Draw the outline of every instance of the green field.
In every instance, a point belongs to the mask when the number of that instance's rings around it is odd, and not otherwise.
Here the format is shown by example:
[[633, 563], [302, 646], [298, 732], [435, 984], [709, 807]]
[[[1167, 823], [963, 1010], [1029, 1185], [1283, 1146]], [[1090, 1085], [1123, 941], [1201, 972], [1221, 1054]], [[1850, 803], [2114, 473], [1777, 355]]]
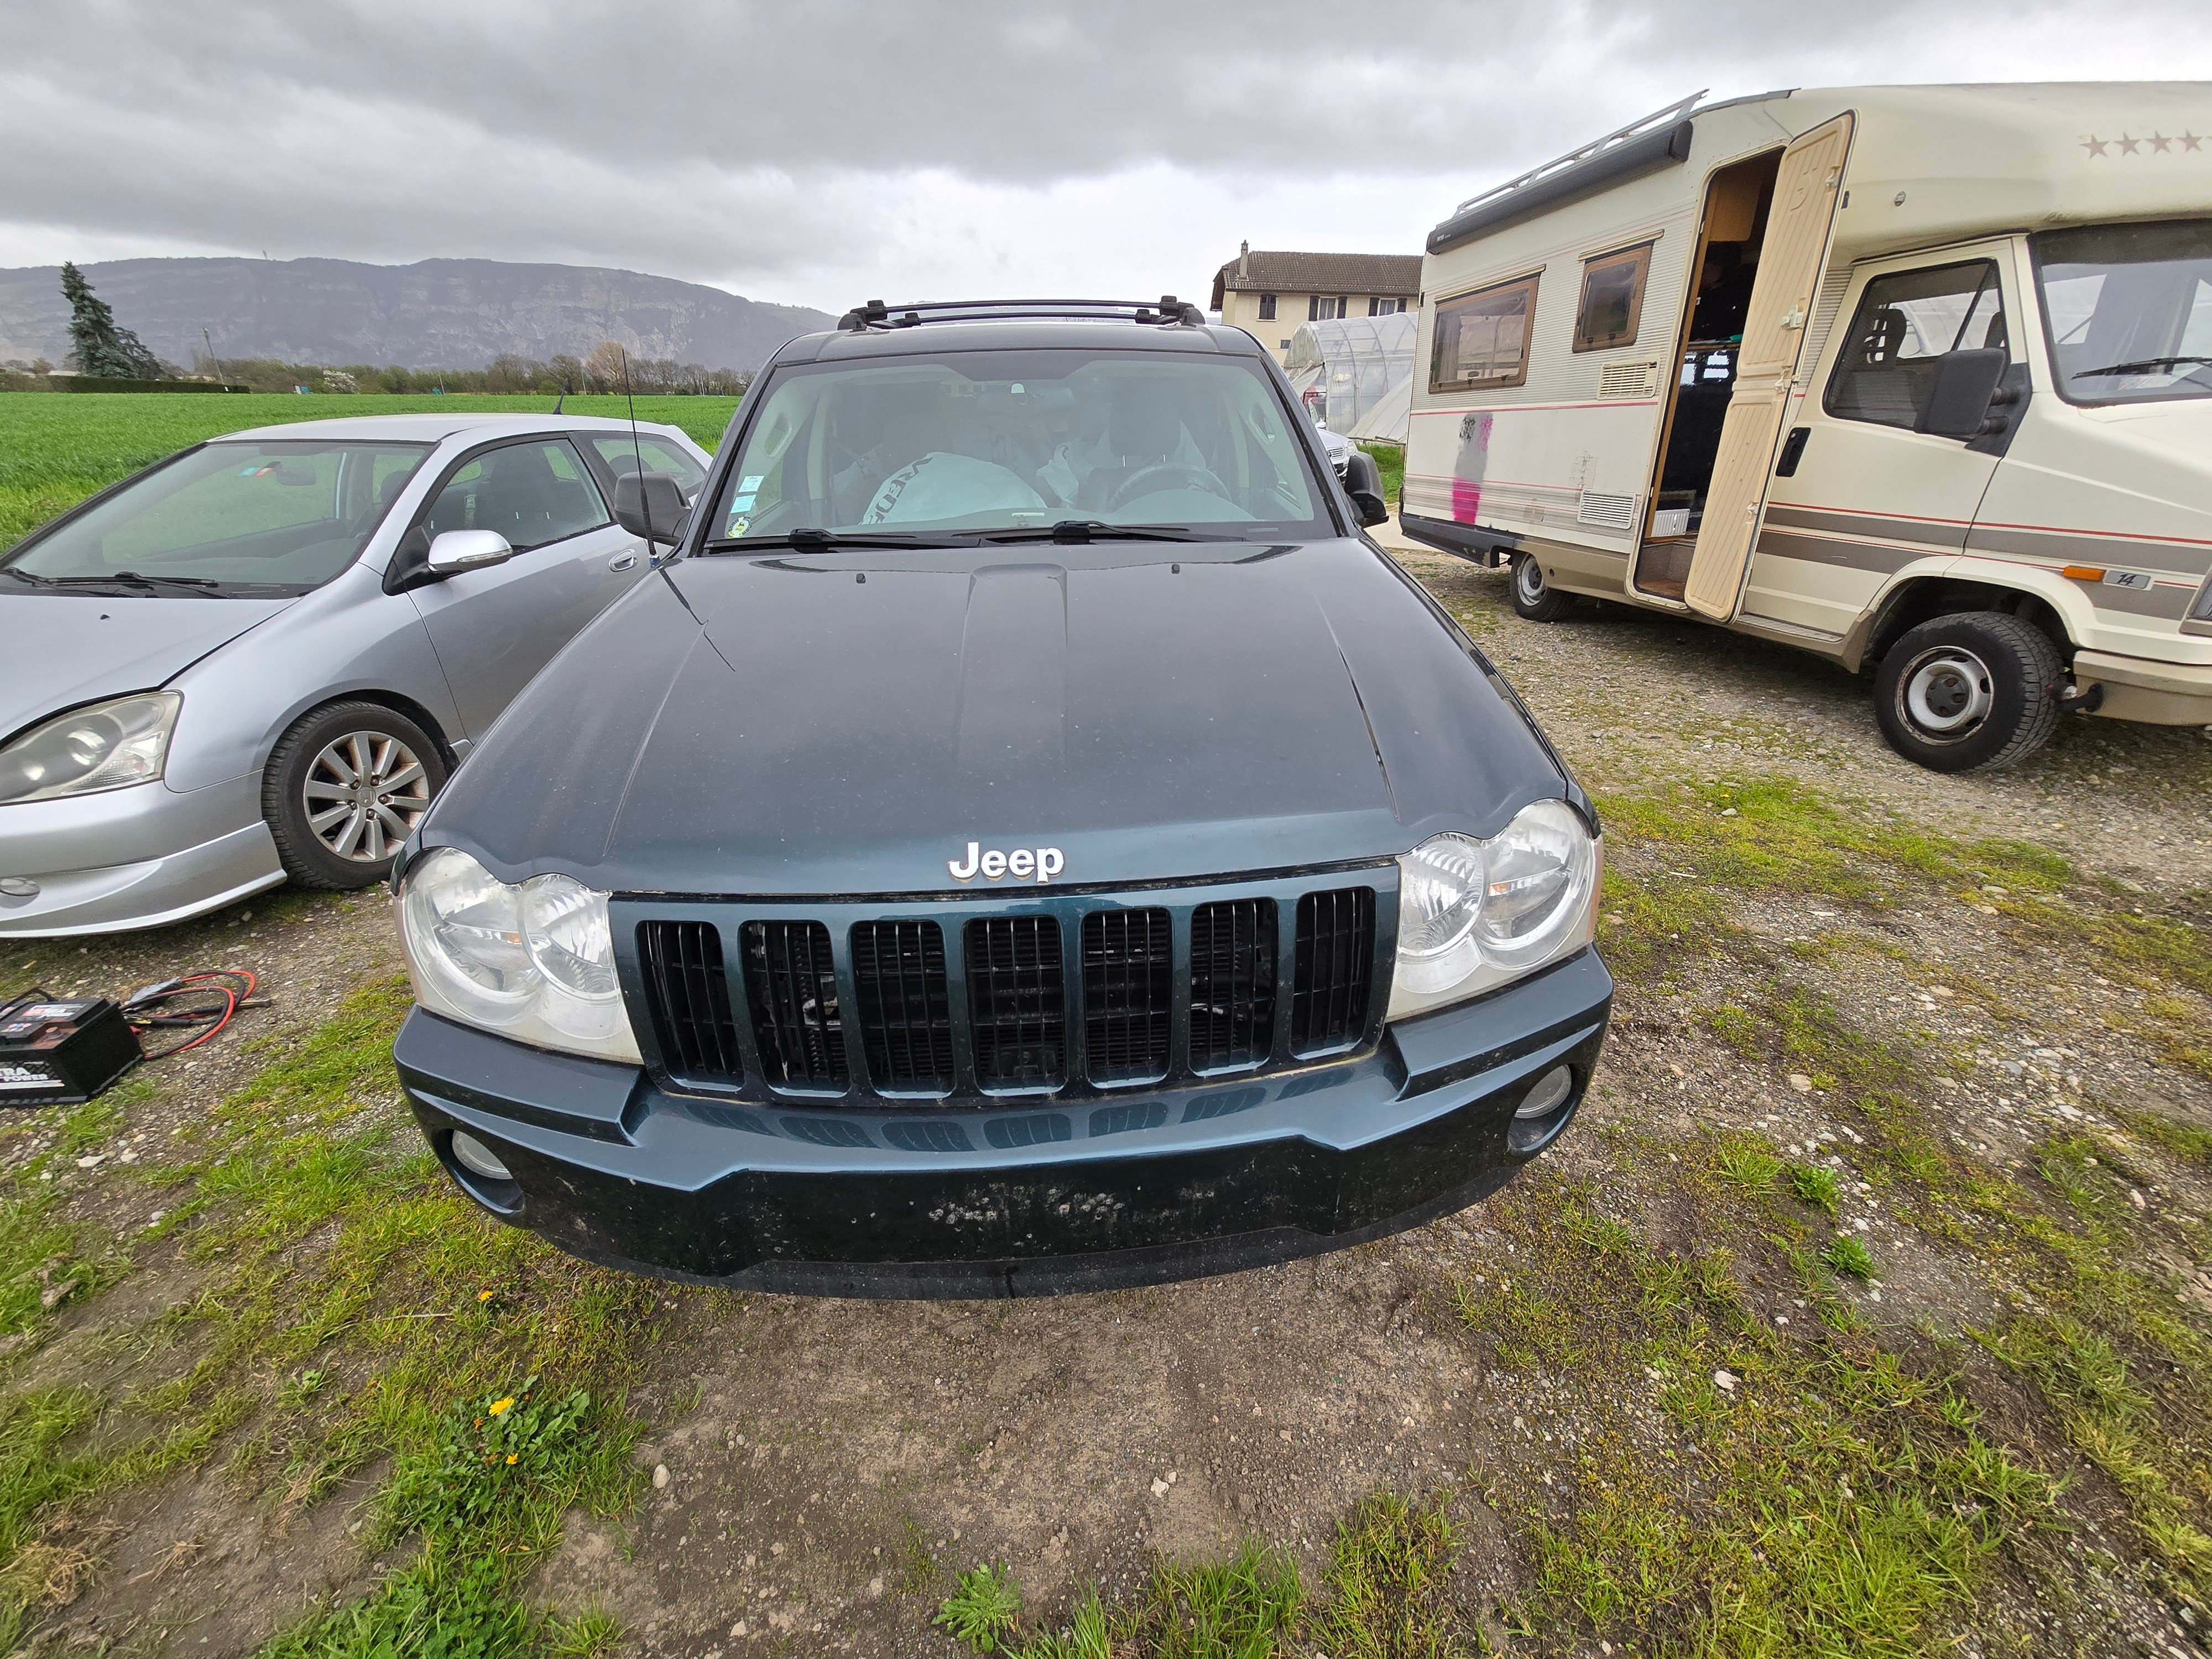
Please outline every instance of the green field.
[[[550, 411], [554, 399], [535, 395], [368, 396], [88, 394], [0, 393], [0, 550], [94, 491], [194, 442], [240, 429], [283, 422], [399, 413], [471, 411]], [[678, 427], [710, 451], [717, 445], [738, 402], [730, 397], [659, 396], [637, 398], [637, 417]], [[613, 397], [573, 397], [564, 405], [569, 412], [620, 417], [625, 411], [624, 399]]]

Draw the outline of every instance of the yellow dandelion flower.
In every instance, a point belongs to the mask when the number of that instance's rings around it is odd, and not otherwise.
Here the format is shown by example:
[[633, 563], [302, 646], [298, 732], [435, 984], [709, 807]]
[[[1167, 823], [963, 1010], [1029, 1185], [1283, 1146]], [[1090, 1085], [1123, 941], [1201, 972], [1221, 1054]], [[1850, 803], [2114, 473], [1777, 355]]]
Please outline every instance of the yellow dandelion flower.
[[518, 1461], [519, 1454], [511, 1453], [507, 1455], [506, 1461], [508, 1465], [514, 1465]]
[[477, 1300], [481, 1303], [488, 1301], [492, 1298], [495, 1292], [489, 1288], [479, 1291]]
[[488, 1408], [490, 1415], [496, 1417], [503, 1413], [514, 1405], [514, 1399], [509, 1396], [495, 1402]]

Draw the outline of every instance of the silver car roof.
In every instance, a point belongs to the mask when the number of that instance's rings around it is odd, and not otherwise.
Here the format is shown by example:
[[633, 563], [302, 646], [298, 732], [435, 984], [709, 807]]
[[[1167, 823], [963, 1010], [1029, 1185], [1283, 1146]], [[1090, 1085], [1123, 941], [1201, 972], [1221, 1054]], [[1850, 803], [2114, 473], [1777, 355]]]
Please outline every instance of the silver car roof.
[[[626, 419], [551, 413], [458, 411], [454, 414], [418, 413], [356, 416], [272, 425], [228, 434], [210, 441], [218, 442], [312, 436], [336, 441], [436, 442], [461, 434], [495, 437], [502, 434], [568, 430], [627, 433], [630, 428]], [[639, 429], [673, 434], [679, 429], [662, 423], [639, 421]]]

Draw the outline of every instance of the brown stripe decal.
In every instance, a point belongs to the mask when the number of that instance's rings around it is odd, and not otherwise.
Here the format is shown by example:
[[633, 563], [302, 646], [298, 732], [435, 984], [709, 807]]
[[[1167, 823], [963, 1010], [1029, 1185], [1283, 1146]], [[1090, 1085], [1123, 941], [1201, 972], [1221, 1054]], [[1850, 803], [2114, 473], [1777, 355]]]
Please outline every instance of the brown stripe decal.
[[1779, 528], [1801, 530], [1820, 534], [1863, 537], [1954, 550], [1966, 544], [1968, 526], [1961, 523], [1892, 518], [1849, 513], [1828, 512], [1773, 503], [1767, 510], [1765, 523]]
[[1967, 551], [2049, 560], [2056, 562], [2142, 570], [2188, 578], [2201, 578], [2212, 569], [2212, 546], [2112, 537], [2090, 537], [2056, 531], [1976, 526], [1966, 540]]
[[1928, 550], [1810, 535], [1802, 535], [1768, 529], [1761, 532], [1756, 550], [1762, 555], [1888, 574], [1928, 555]]
[[2192, 593], [2187, 587], [2130, 588], [2100, 582], [2079, 581], [2075, 583], [2095, 610], [2128, 613], [2133, 616], [2179, 622], [2185, 615]]

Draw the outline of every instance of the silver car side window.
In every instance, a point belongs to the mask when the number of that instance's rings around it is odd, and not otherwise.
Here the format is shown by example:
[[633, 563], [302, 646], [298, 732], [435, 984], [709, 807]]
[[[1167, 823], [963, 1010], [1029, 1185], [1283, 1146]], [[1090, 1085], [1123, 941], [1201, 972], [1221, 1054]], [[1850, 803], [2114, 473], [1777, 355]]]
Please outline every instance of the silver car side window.
[[527, 550], [606, 526], [612, 520], [599, 489], [580, 458], [565, 439], [526, 441], [482, 452], [460, 466], [446, 481], [425, 515], [422, 526], [431, 538], [448, 530], [487, 529], [499, 532], [517, 550]]

